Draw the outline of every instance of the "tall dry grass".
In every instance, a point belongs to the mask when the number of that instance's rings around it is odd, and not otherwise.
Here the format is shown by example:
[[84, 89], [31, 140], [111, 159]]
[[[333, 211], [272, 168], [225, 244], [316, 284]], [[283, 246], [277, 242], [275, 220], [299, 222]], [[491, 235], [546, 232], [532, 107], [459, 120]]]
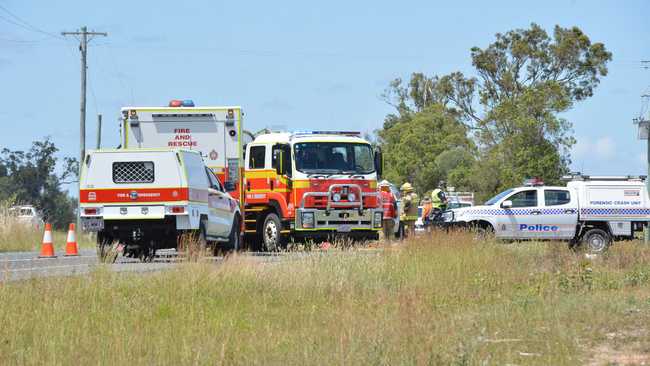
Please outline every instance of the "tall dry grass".
[[[460, 233], [440, 233], [376, 251], [335, 251], [309, 254], [286, 254], [286, 260], [261, 260], [256, 257], [234, 255], [220, 265], [187, 262], [168, 272], [151, 275], [119, 275], [102, 268], [89, 277], [53, 278], [0, 285], [0, 364], [262, 364], [266, 365], [307, 364], [388, 364], [456, 365], [497, 364], [575, 365], [589, 361], [593, 348], [607, 340], [606, 334], [634, 330], [643, 336], [650, 326], [650, 249], [633, 242], [614, 246], [606, 256], [590, 259], [569, 250], [561, 243], [501, 244], [475, 241], [471, 235]], [[640, 336], [634, 341], [649, 342]]]
[[[9, 214], [9, 209], [12, 205], [8, 202], [2, 202], [0, 205], [0, 252], [27, 251], [39, 251], [43, 237], [43, 227], [30, 225], [23, 222], [19, 221], [17, 217]], [[89, 248], [94, 248], [95, 244], [94, 237], [91, 235], [82, 233], [81, 230], [77, 230], [77, 241], [80, 247]], [[53, 239], [56, 250], [62, 250], [66, 245], [67, 232], [55, 230], [53, 233]]]

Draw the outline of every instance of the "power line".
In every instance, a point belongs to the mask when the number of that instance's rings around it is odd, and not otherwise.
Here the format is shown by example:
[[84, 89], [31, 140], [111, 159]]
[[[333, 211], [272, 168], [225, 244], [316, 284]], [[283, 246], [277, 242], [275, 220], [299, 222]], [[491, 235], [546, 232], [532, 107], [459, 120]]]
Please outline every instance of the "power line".
[[19, 17], [0, 4], [0, 9], [20, 23], [18, 23], [9, 19], [0, 16], [0, 18], [10, 23], [32, 32], [43, 34], [56, 39], [63, 39], [63, 37], [50, 32], [48, 32], [36, 27], [24, 20]]

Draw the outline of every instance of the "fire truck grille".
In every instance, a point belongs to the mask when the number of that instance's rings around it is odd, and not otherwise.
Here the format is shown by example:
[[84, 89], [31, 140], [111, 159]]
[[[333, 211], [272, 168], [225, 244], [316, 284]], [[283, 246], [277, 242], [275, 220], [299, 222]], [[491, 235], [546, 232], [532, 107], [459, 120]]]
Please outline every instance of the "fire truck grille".
[[150, 183], [154, 182], [154, 166], [153, 162], [113, 162], [113, 168], [112, 175], [114, 183]]

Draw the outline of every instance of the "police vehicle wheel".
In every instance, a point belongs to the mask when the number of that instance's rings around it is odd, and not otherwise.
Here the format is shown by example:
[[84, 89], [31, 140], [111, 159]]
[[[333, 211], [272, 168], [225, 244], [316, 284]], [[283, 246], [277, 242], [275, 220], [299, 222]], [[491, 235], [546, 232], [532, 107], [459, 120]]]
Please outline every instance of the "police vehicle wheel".
[[263, 246], [266, 251], [279, 251], [283, 244], [281, 232], [281, 222], [278, 216], [274, 213], [269, 213], [266, 217], [263, 224], [262, 229], [262, 242]]
[[477, 225], [472, 228], [472, 230], [474, 234], [474, 239], [478, 241], [482, 241], [490, 239], [494, 237], [494, 230], [492, 226], [490, 225]]
[[587, 250], [592, 253], [602, 253], [606, 251], [611, 243], [611, 238], [609, 234], [603, 230], [599, 229], [591, 229], [586, 232], [582, 238], [581, 243], [583, 247]]

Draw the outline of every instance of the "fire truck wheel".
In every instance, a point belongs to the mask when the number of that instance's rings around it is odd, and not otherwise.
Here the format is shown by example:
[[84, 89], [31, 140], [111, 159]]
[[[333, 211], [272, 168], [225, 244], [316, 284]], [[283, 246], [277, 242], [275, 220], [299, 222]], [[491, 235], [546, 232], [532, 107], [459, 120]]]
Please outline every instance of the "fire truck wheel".
[[269, 213], [266, 217], [263, 224], [262, 229], [262, 241], [265, 251], [279, 251], [283, 244], [283, 239], [281, 233], [281, 222], [277, 214], [273, 213]]
[[596, 254], [605, 252], [608, 248], [611, 243], [611, 237], [606, 231], [599, 229], [594, 228], [589, 230], [584, 234], [582, 238], [581, 243], [585, 250]]

